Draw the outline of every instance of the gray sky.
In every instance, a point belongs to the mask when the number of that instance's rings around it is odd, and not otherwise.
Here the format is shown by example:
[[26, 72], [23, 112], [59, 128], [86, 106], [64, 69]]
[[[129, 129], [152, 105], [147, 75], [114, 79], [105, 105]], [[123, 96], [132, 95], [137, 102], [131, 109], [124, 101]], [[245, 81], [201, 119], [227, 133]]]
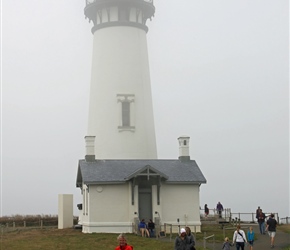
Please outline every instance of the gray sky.
[[[233, 212], [252, 212], [260, 205], [265, 212], [278, 212], [281, 217], [289, 216], [289, 8], [287, 0], [207, 0], [191, 1], [185, 0], [173, 1], [155, 0], [156, 13], [154, 18], [149, 22], [148, 43], [157, 142], [159, 159], [174, 159], [178, 157], [178, 147], [177, 138], [181, 135], [191, 136], [190, 149], [191, 158], [196, 160], [209, 183], [201, 186], [200, 199], [202, 208], [206, 202], [211, 209], [219, 201]], [[90, 30], [92, 26], [84, 16], [85, 1], [54, 0], [48, 1], [17, 1], [2, 0], [1, 130], [1, 216], [17, 214], [57, 214], [58, 194], [74, 194], [74, 214], [78, 215], [76, 204], [81, 202], [80, 190], [75, 187], [78, 160], [84, 158], [85, 152], [84, 136], [86, 136], [92, 47], [93, 37]]]

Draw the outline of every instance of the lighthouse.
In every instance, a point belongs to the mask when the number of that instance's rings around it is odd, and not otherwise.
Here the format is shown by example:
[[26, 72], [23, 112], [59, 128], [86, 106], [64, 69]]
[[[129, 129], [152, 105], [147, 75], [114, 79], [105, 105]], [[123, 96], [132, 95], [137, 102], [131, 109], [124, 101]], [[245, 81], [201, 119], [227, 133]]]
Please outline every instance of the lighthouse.
[[92, 31], [93, 37], [93, 48], [90, 89], [89, 112], [87, 138], [95, 137], [94, 148], [96, 159], [157, 159], [157, 154], [153, 110], [149, 67], [147, 43], [146, 35], [149, 30], [145, 23], [154, 16], [155, 8], [153, 4], [153, 0], [86, 0], [86, 5], [84, 11], [85, 17], [93, 23]]
[[206, 183], [206, 180], [197, 164], [189, 155], [189, 136], [182, 136], [178, 138], [179, 146], [179, 157], [174, 159], [157, 159], [156, 143], [153, 113], [149, 67], [146, 35], [148, 28], [145, 23], [154, 16], [155, 9], [152, 0], [87, 0], [84, 12], [86, 17], [93, 22], [92, 32], [93, 36], [93, 49], [89, 109], [88, 130], [85, 137], [86, 145], [86, 153], [85, 158], [79, 160], [77, 172], [76, 187], [80, 189], [82, 196], [82, 202], [79, 206], [81, 217], [82, 233], [116, 233], [125, 232], [139, 234], [138, 224], [143, 218], [146, 222], [153, 219], [157, 231], [163, 223], [171, 224], [173, 232], [178, 232], [180, 225], [194, 226], [196, 231], [200, 230], [199, 192], [201, 184]]

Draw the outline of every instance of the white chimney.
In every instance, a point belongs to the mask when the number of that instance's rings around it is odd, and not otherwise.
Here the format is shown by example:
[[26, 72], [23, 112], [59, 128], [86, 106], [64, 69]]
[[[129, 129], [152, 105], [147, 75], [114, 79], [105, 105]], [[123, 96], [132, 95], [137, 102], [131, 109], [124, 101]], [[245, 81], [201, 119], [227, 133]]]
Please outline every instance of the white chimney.
[[189, 143], [190, 137], [188, 136], [181, 136], [178, 138], [179, 144], [179, 159], [182, 161], [188, 161], [190, 160], [189, 149]]
[[86, 150], [85, 160], [88, 162], [92, 162], [95, 161], [95, 145], [94, 147], [95, 141], [95, 136], [85, 136]]

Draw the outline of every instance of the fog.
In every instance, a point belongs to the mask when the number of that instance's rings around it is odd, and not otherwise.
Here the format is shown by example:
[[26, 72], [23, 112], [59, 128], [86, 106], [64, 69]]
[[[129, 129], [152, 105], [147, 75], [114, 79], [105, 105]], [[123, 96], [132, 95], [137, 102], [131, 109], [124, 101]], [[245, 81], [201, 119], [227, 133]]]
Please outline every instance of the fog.
[[[155, 1], [156, 12], [153, 20], [147, 23], [149, 30], [147, 35], [156, 133], [159, 159], [175, 159], [179, 156], [177, 139], [181, 134], [190, 136], [190, 156], [196, 161], [208, 182], [200, 187], [200, 205], [207, 203], [209, 208], [214, 208], [219, 201], [233, 212], [254, 212], [259, 205], [266, 212], [276, 212], [281, 217], [289, 216], [289, 3], [285, 0], [247, 0]], [[74, 215], [78, 214], [76, 204], [82, 202], [80, 191], [75, 186], [78, 160], [84, 158], [85, 152], [84, 136], [86, 136], [92, 48], [93, 37], [90, 30], [92, 26], [84, 16], [85, 1], [14, 1], [2, 0], [1, 69], [1, 216], [17, 214], [57, 214], [58, 204], [58, 194], [74, 194]]]

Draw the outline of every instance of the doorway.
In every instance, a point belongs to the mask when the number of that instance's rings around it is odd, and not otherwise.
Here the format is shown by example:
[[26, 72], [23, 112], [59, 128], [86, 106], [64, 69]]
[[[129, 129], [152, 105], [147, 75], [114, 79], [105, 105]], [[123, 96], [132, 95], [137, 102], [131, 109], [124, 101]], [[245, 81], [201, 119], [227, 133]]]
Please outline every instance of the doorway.
[[138, 199], [139, 209], [139, 218], [140, 220], [144, 219], [146, 223], [147, 221], [148, 223], [149, 219], [152, 219], [152, 193], [150, 188], [150, 190], [146, 189], [142, 189], [140, 190], [139, 191]]

